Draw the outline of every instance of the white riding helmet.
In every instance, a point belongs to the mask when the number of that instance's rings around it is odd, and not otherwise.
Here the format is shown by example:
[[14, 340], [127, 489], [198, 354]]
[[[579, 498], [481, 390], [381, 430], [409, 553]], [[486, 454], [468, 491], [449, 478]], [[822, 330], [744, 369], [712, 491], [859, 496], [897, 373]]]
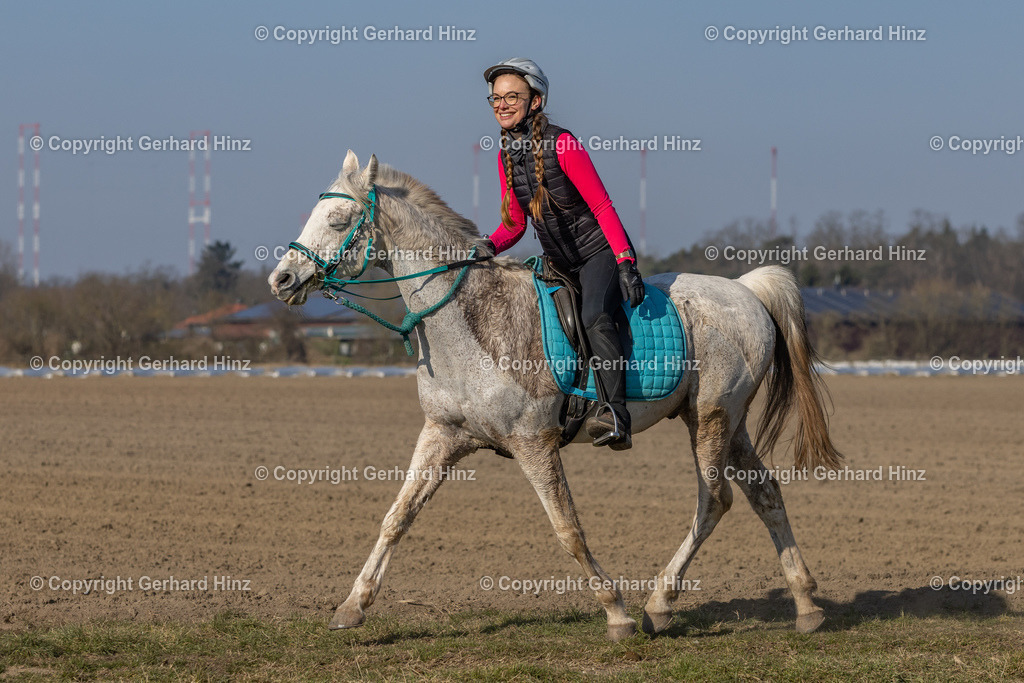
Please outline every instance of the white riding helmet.
[[545, 108], [548, 91], [548, 81], [542, 70], [533, 60], [522, 58], [510, 58], [485, 70], [484, 76], [489, 86], [489, 94], [493, 96], [493, 84], [496, 77], [503, 73], [514, 73], [523, 77], [531, 88], [541, 95], [541, 109]]

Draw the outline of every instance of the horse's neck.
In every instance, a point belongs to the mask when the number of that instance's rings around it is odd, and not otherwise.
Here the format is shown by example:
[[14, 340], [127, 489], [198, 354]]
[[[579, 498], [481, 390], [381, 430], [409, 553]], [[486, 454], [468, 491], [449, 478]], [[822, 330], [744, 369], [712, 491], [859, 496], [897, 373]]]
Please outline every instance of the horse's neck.
[[[459, 354], [465, 341], [466, 315], [457, 301], [479, 295], [485, 300], [489, 298], [487, 292], [479, 289], [481, 274], [473, 272], [485, 266], [470, 266], [458, 286], [453, 291], [453, 286], [462, 271], [460, 267], [438, 273], [398, 281], [397, 286], [409, 311], [419, 313], [441, 304], [438, 308], [424, 318], [421, 330], [436, 355]], [[443, 265], [472, 258], [473, 246], [471, 239], [453, 227], [453, 233], [447, 239], [435, 240], [443, 243], [422, 247], [423, 240], [410, 239], [406, 230], [399, 230], [393, 224], [385, 226], [384, 240], [390, 253], [389, 270], [394, 277], [413, 276]], [[393, 211], [386, 214], [392, 220], [398, 218], [415, 223], [420, 217]], [[406, 241], [419, 241], [421, 246], [412, 246]]]
[[451, 244], [429, 245], [411, 245], [395, 240], [393, 234], [388, 234], [385, 239], [389, 263], [388, 271], [396, 278], [415, 276], [397, 281], [399, 290], [408, 308], [412, 311], [419, 311], [434, 305], [446, 296], [459, 272], [458, 268], [448, 271], [416, 277], [416, 275], [449, 263], [470, 258], [471, 246], [455, 244], [464, 240], [453, 238]]
[[[531, 278], [525, 268], [521, 271], [491, 262], [469, 267], [456, 288], [452, 288], [462, 268], [433, 275], [399, 282], [399, 288], [410, 311], [420, 313], [442, 303], [428, 315], [424, 315], [417, 334], [421, 335], [421, 353], [427, 353], [436, 367], [465, 367], [466, 362], [482, 353], [491, 357], [527, 358], [537, 347], [540, 331], [537, 326], [535, 293]], [[395, 275], [415, 273], [441, 264], [437, 262], [395, 262]]]
[[[413, 223], [425, 218], [406, 207], [389, 205], [382, 208], [382, 215], [389, 218], [385, 228], [384, 241], [389, 254], [389, 270], [394, 277], [410, 276], [427, 271], [447, 263], [468, 259], [472, 248], [464, 237], [454, 234], [442, 243], [425, 245], [422, 241], [408, 238], [411, 229], [407, 223]], [[419, 311], [435, 304], [446, 295], [458, 273], [456, 270], [398, 281], [398, 287], [408, 308], [413, 311]], [[406, 241], [415, 241], [419, 244], [405, 244]]]

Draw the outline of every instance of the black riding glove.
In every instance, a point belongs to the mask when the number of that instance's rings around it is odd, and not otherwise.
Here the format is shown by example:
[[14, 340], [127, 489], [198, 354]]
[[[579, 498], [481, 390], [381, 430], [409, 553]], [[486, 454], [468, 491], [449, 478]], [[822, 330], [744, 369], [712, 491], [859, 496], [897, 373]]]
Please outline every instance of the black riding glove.
[[496, 255], [497, 251], [495, 246], [493, 242], [488, 236], [483, 239], [483, 245], [485, 249], [489, 249], [491, 254]]
[[629, 301], [631, 307], [635, 308], [641, 304], [645, 297], [645, 290], [644, 285], [635, 261], [631, 260], [625, 260], [617, 263], [620, 286], [623, 298]]

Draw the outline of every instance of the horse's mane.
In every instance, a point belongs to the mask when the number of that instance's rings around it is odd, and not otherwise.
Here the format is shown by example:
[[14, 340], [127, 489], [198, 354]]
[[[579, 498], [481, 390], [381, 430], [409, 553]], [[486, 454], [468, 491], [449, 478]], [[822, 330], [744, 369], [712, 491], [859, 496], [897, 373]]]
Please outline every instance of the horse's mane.
[[[477, 227], [473, 222], [457, 213], [431, 188], [414, 177], [387, 164], [380, 163], [378, 167], [375, 180], [378, 194], [401, 200], [393, 205], [392, 211], [409, 211], [411, 207], [421, 214], [415, 222], [402, 220], [393, 215], [389, 226], [404, 233], [406, 248], [416, 248], [443, 245], [473, 245], [481, 242], [481, 236]], [[339, 175], [332, 187], [344, 186], [349, 190], [349, 179]], [[422, 234], [414, 234], [409, 228], [410, 224], [422, 229]]]
[[[431, 188], [413, 176], [387, 164], [379, 163], [375, 181], [379, 195], [385, 195], [398, 200], [394, 205], [393, 209], [409, 211], [411, 206], [428, 220], [403, 221], [394, 216], [388, 221], [390, 229], [401, 234], [404, 249], [424, 249], [441, 245], [453, 245], [467, 247], [483, 244], [483, 239], [475, 223], [456, 212]], [[508, 270], [529, 272], [529, 268], [516, 259], [499, 257], [489, 263], [500, 271]], [[342, 174], [332, 184], [331, 191], [346, 191], [355, 195], [363, 195], [353, 187], [349, 179]], [[416, 225], [417, 231], [410, 230], [409, 225]]]

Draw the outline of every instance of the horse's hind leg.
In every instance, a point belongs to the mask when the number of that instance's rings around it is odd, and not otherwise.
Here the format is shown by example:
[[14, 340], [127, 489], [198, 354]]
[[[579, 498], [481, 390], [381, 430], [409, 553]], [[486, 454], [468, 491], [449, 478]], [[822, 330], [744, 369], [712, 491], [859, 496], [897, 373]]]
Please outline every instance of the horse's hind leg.
[[691, 426], [691, 434], [694, 440], [694, 453], [698, 482], [698, 500], [696, 512], [688, 535], [666, 568], [658, 575], [656, 589], [652, 593], [644, 609], [643, 628], [645, 632], [652, 634], [662, 631], [672, 623], [672, 603], [677, 599], [685, 571], [701, 545], [710, 535], [721, 518], [731, 508], [732, 494], [730, 485], [724, 474], [724, 468], [728, 458], [731, 427], [728, 415], [724, 408], [716, 407], [699, 417], [696, 429]]
[[795, 600], [797, 611], [796, 630], [803, 633], [814, 631], [824, 621], [824, 612], [812, 602], [811, 594], [816, 588], [816, 583], [803, 560], [791, 529], [778, 482], [764, 466], [756, 454], [745, 428], [740, 428], [733, 439], [732, 462], [737, 471], [744, 471], [744, 477], [737, 477], [737, 483], [746, 495], [753, 509], [767, 527], [780, 558], [786, 579]]
[[396, 499], [384, 519], [377, 542], [355, 582], [350, 595], [337, 610], [330, 624], [331, 629], [351, 628], [359, 626], [363, 623], [365, 609], [371, 605], [380, 589], [393, 549], [412, 523], [419, 511], [439, 487], [448, 468], [478, 448], [464, 433], [453, 427], [428, 421], [420, 433], [407, 476]]
[[587, 575], [589, 585], [595, 589], [595, 595], [606, 611], [608, 622], [607, 636], [615, 642], [636, 633], [636, 622], [627, 615], [621, 593], [615, 584], [599, 565], [590, 552], [576, 513], [557, 447], [557, 433], [550, 439], [545, 438], [525, 440], [514, 446], [513, 452], [525, 475], [535, 489], [552, 524], [559, 542], [563, 549], [576, 559]]

